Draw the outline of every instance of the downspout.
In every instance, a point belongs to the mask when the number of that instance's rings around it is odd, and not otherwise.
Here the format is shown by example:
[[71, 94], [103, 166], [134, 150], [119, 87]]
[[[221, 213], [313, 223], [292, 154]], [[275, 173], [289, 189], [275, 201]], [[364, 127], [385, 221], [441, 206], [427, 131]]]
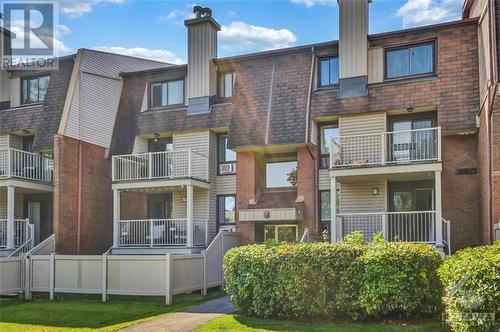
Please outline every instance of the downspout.
[[79, 77], [79, 88], [78, 92], [79, 96], [79, 142], [78, 147], [79, 151], [78, 158], [78, 170], [77, 193], [77, 254], [80, 254], [81, 242], [81, 203], [82, 187], [81, 183], [82, 179], [83, 150], [82, 143], [82, 120], [83, 122], [82, 115], [82, 71], [80, 68]]
[[310, 70], [309, 83], [307, 99], [306, 110], [306, 118], [305, 139], [305, 144], [309, 144], [309, 138], [310, 114], [310, 109], [312, 90], [313, 78], [314, 70], [315, 50], [314, 46], [312, 47], [311, 48], [311, 63]]
[[270, 121], [271, 121], [272, 102], [273, 96], [274, 83], [274, 79], [276, 67], [276, 59], [277, 58], [273, 57], [272, 62], [272, 69], [270, 85], [269, 94], [268, 107], [267, 112], [266, 125], [265, 140], [265, 144], [266, 146], [269, 142]]

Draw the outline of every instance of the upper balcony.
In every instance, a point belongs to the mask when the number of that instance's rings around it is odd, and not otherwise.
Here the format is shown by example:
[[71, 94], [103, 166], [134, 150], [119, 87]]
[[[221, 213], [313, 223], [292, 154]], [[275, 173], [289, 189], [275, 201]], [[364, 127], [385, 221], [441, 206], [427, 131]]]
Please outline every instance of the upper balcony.
[[49, 184], [53, 182], [53, 159], [47, 156], [10, 148], [5, 149], [0, 149], [0, 180], [5, 179], [14, 178], [39, 182]]
[[190, 148], [185, 150], [179, 150], [160, 152], [153, 152], [137, 154], [119, 155], [112, 156], [112, 176], [113, 182], [143, 181], [154, 180], [164, 180], [187, 179], [189, 178], [204, 181], [208, 181], [208, 157], [200, 153], [193, 151]]
[[331, 169], [337, 169], [373, 167], [416, 164], [423, 163], [432, 163], [441, 161], [441, 127], [429, 128], [400, 131], [386, 132], [348, 136], [342, 136], [333, 139], [330, 148], [330, 161]]

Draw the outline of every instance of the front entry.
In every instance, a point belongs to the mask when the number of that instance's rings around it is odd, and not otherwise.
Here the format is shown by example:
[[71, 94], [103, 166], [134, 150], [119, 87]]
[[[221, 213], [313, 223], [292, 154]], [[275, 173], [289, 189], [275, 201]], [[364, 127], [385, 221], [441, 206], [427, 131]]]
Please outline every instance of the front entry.
[[280, 242], [294, 242], [298, 240], [298, 225], [285, 225], [277, 224], [275, 225], [264, 225], [264, 241], [274, 240]]
[[172, 218], [172, 193], [165, 193], [163, 194], [154, 194], [148, 195], [148, 219], [168, 219]]
[[23, 210], [24, 218], [29, 218], [29, 222], [34, 226], [34, 241], [35, 245], [39, 243], [52, 234], [52, 199], [51, 194], [26, 194], [23, 198]]

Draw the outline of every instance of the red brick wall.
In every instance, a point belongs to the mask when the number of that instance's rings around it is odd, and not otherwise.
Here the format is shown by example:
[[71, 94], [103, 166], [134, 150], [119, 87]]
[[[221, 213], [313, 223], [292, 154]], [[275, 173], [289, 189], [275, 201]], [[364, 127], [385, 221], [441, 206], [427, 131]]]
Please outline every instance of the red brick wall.
[[317, 196], [317, 161], [315, 157], [317, 156], [317, 147], [306, 148], [308, 147], [303, 147], [298, 149], [297, 154], [297, 159], [298, 163], [297, 168], [297, 197], [299, 198], [303, 197], [304, 211], [303, 221], [299, 222], [299, 234], [303, 233], [304, 228], [309, 228], [312, 234], [316, 234], [318, 232], [317, 213], [317, 208], [316, 204]]
[[147, 194], [139, 192], [121, 192], [120, 207], [121, 208], [120, 215], [120, 219], [143, 219], [147, 218]]
[[[80, 143], [76, 139], [60, 136], [55, 136], [54, 141], [54, 229], [57, 239], [57, 252], [67, 254], [100, 254], [107, 250], [112, 244], [112, 196], [110, 170], [111, 172], [111, 161], [105, 158], [106, 152], [104, 148], [84, 142]], [[78, 198], [79, 194], [81, 198], [80, 221], [80, 234], [78, 234]], [[81, 171], [80, 194], [78, 189], [79, 173], [80, 173], [79, 164], [80, 148], [81, 150]]]
[[466, 136], [444, 136], [442, 143], [442, 159], [443, 163], [442, 180], [442, 197], [443, 217], [451, 222], [451, 246], [454, 251], [465, 247], [482, 244], [482, 229], [480, 215], [480, 175], [456, 175], [457, 168], [478, 168], [479, 166], [477, 147], [477, 135], [468, 135]]

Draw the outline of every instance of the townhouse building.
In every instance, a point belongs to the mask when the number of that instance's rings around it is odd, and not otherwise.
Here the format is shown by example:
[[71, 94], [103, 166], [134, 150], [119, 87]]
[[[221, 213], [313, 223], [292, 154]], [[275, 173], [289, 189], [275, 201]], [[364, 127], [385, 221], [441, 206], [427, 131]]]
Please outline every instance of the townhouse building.
[[[352, 231], [362, 231], [367, 241], [380, 232], [390, 241], [428, 242], [444, 252], [490, 242], [500, 235], [500, 121], [498, 117], [498, 42], [500, 7], [498, 0], [465, 0], [462, 20], [378, 34], [368, 34], [369, 0], [339, 0], [339, 40], [223, 58], [217, 56], [217, 34], [221, 27], [209, 12], [196, 12], [196, 18], [186, 20], [188, 53], [186, 65], [172, 65], [88, 50], [60, 59], [60, 70], [50, 74], [50, 79], [14, 71], [0, 73], [4, 89], [0, 89], [0, 149], [7, 149], [9, 157], [0, 158], [0, 219], [8, 235], [26, 218], [39, 229], [36, 239], [56, 233], [58, 253], [101, 253], [110, 248], [112, 254], [195, 253], [205, 249], [219, 231], [239, 231], [241, 244], [269, 241], [298, 241], [303, 238], [336, 242]], [[43, 95], [47, 83], [45, 98], [23, 105], [23, 86], [38, 86], [37, 96]], [[10, 252], [15, 248], [16, 235], [4, 238]], [[27, 159], [14, 155], [32, 152]], [[2, 173], [2, 165], [11, 165]]]
[[[369, 1], [340, 1], [340, 39], [336, 41], [222, 58], [217, 57], [217, 36], [220, 26], [210, 14], [198, 13], [196, 18], [184, 21], [188, 31], [188, 64], [166, 68], [122, 73], [123, 87], [113, 138], [114, 244], [115, 252], [148, 252], [172, 247], [190, 251], [203, 249], [218, 230], [238, 230], [242, 244], [269, 240], [298, 241], [305, 233], [311, 238], [335, 241], [356, 230], [363, 231], [367, 240], [380, 231], [387, 239], [433, 243], [441, 250], [457, 249], [492, 241], [495, 229], [493, 215], [486, 212], [495, 204], [489, 194], [492, 184], [482, 150], [498, 151], [493, 142], [485, 143], [482, 132], [486, 125], [478, 119], [483, 103], [482, 83], [485, 51], [481, 50], [482, 18], [471, 11], [458, 21], [379, 34], [368, 34]], [[493, 2], [482, 1], [478, 6], [497, 14]]]
[[[59, 68], [52, 71], [0, 70], [0, 255], [10, 255], [26, 251], [54, 233], [57, 239], [58, 252], [79, 254], [92, 253], [101, 253], [109, 248], [111, 241], [111, 209], [112, 201], [109, 150], [121, 88], [119, 72], [127, 68], [144, 69], [164, 67], [169, 64], [84, 49], [80, 49], [76, 54], [58, 58]], [[12, 34], [3, 28], [5, 50], [8, 55]]]

